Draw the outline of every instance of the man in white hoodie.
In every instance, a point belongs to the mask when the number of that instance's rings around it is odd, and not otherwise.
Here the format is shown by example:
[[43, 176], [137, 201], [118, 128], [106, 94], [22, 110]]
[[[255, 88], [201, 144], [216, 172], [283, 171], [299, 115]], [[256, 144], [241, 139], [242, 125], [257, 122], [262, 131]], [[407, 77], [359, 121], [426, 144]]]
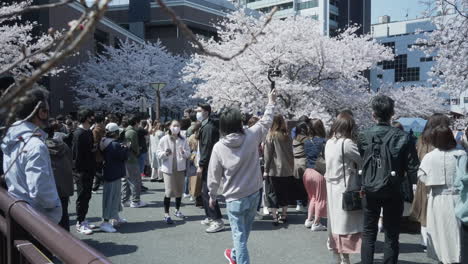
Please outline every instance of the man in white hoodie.
[[216, 203], [217, 192], [223, 178], [224, 179], [223, 192], [227, 205], [227, 210], [233, 236], [234, 248], [225, 250], [225, 256], [229, 261], [230, 264], [246, 264], [250, 263], [247, 247], [247, 242], [249, 235], [255, 216], [260, 197], [259, 191], [262, 187], [263, 177], [262, 179], [258, 149], [259, 144], [263, 141], [269, 130], [273, 121], [276, 98], [276, 92], [273, 90], [269, 95], [269, 101], [262, 119], [249, 129], [243, 129], [242, 122], [242, 115], [238, 109], [228, 109], [220, 116], [220, 131], [222, 137], [219, 142], [215, 144], [208, 167], [208, 187], [210, 198], [210, 206], [214, 207]]

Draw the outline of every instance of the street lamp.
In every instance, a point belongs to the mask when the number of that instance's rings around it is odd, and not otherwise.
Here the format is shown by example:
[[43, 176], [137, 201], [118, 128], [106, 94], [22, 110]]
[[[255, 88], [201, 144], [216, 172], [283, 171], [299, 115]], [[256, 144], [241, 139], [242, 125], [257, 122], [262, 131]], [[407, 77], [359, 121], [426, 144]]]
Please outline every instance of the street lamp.
[[275, 89], [275, 82], [272, 78], [276, 77], [280, 77], [281, 75], [281, 71], [277, 68], [279, 67], [270, 67], [268, 70], [268, 79], [271, 83], [271, 90]]
[[160, 90], [164, 88], [166, 85], [166, 83], [158, 82], [154, 83], [152, 83], [150, 84], [152, 88], [154, 88], [156, 91], [156, 103], [155, 108], [156, 116], [156, 120], [160, 121]]

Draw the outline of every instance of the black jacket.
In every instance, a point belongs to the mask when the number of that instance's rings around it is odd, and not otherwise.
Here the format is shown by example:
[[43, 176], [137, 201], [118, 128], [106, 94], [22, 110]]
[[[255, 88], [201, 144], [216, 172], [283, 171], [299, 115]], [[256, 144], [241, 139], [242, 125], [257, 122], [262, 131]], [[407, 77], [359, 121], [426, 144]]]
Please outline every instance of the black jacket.
[[[419, 167], [419, 160], [414, 142], [409, 134], [397, 128], [395, 128], [387, 124], [378, 124], [362, 132], [358, 138], [358, 146], [361, 156], [363, 156], [367, 148], [371, 143], [367, 140], [373, 136], [378, 136], [382, 138], [391, 130], [394, 130], [394, 134], [390, 142], [390, 151], [393, 153], [398, 153], [399, 167], [398, 175], [406, 175], [407, 179], [403, 180], [402, 184], [411, 186], [417, 183], [417, 175]], [[405, 194], [407, 188], [406, 187], [402, 189], [400, 185], [400, 189], [392, 190], [397, 193], [401, 193]]]
[[96, 169], [95, 149], [93, 135], [91, 130], [86, 130], [82, 128], [77, 128], [73, 136], [72, 149], [75, 168], [77, 172], [83, 172], [94, 173]]
[[200, 157], [199, 166], [204, 169], [205, 173], [207, 171], [213, 148], [215, 144], [219, 139], [219, 132], [218, 128], [215, 123], [211, 118], [207, 120], [203, 121], [199, 133], [199, 139]]
[[53, 139], [47, 139], [46, 142], [50, 155], [51, 159], [51, 163], [54, 175], [58, 193], [61, 198], [73, 196], [74, 190], [73, 180], [72, 163], [72, 156], [70, 148], [64, 143]]
[[125, 163], [128, 157], [128, 148], [122, 146], [122, 144], [115, 140], [107, 138], [103, 138], [100, 144], [100, 149], [102, 150], [104, 159], [103, 177], [104, 181], [111, 182], [119, 179], [125, 177], [126, 171]]

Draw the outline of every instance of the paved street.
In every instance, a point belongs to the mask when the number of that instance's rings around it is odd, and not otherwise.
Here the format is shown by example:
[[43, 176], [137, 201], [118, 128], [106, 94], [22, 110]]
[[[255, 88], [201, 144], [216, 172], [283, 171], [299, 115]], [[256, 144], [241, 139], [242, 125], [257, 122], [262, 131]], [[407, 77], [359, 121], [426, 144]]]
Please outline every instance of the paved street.
[[[84, 241], [102, 252], [115, 263], [129, 264], [134, 263], [180, 264], [185, 263], [221, 264], [227, 263], [223, 255], [223, 251], [231, 246], [231, 234], [228, 227], [224, 232], [213, 234], [206, 234], [199, 222], [205, 217], [203, 211], [195, 207], [188, 199], [183, 201], [184, 205], [181, 211], [188, 216], [186, 221], [176, 220], [176, 224], [171, 226], [167, 225], [163, 222], [163, 184], [144, 182], [151, 190], [142, 196], [142, 200], [150, 203], [148, 207], [139, 209], [125, 208], [122, 216], [130, 222], [118, 229], [118, 233], [111, 234], [98, 232], [90, 236], [76, 234], [74, 227], [72, 232]], [[331, 255], [326, 246], [326, 232], [312, 232], [304, 227], [305, 214], [300, 214], [291, 209], [289, 225], [274, 228], [268, 220], [255, 222], [249, 242], [249, 246], [252, 263], [260, 264], [307, 263], [331, 263]], [[402, 234], [402, 238], [400, 263], [437, 263], [428, 259], [419, 246], [419, 235]], [[93, 195], [89, 215], [89, 220], [96, 224], [100, 223], [102, 190]], [[74, 200], [69, 206], [73, 225], [75, 218]], [[358, 263], [359, 256], [352, 256], [352, 263]], [[378, 252], [382, 253], [382, 242], [378, 242]], [[382, 254], [377, 254], [377, 259], [382, 260]], [[382, 235], [378, 239], [382, 241]]]

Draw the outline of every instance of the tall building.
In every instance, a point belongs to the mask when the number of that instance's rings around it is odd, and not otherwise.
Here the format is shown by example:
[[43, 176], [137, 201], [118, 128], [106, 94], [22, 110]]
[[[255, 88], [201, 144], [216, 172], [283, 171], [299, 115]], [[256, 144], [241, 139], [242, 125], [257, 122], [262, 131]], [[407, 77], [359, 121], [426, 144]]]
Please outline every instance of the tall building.
[[432, 31], [436, 28], [431, 22], [430, 18], [426, 18], [403, 21], [391, 22], [390, 16], [384, 16], [379, 18], [379, 24], [373, 24], [371, 28], [371, 34], [375, 40], [384, 45], [391, 48], [395, 56], [393, 61], [386, 61], [378, 63], [377, 69], [371, 70], [370, 77], [371, 89], [378, 90], [382, 85], [389, 84], [395, 87], [411, 87], [428, 86], [429, 73], [434, 63], [434, 58], [435, 54], [428, 56], [418, 49], [413, 49], [416, 39], [425, 38], [424, 33]]
[[[370, 71], [370, 83], [371, 87], [374, 91], [378, 91], [382, 86], [390, 86], [395, 88], [416, 87], [433, 87], [429, 74], [433, 65], [435, 64], [437, 57], [437, 53], [427, 54], [415, 48], [415, 42], [419, 39], [424, 39], [428, 37], [424, 33], [432, 32], [437, 27], [431, 22], [431, 18], [423, 18], [404, 21], [392, 22], [389, 16], [384, 16], [379, 18], [379, 23], [371, 26], [371, 35], [380, 43], [391, 48], [394, 54], [394, 61], [386, 61], [378, 63], [378, 67]], [[468, 90], [455, 97], [450, 97], [446, 94], [440, 94], [441, 97], [446, 99], [444, 105], [455, 115], [464, 115], [468, 114]]]
[[[132, 0], [128, 1], [116, 1], [107, 11], [106, 16], [121, 26], [129, 30], [135, 34], [148, 41], [155, 41], [159, 40], [166, 46], [168, 50], [177, 54], [188, 54], [193, 52], [192, 44], [172, 21], [170, 17], [156, 4], [154, 0]], [[210, 37], [216, 37], [216, 29], [214, 25], [235, 9], [233, 4], [225, 0], [165, 0], [166, 5], [172, 9], [177, 15], [196, 35]]]
[[283, 18], [300, 15], [314, 19], [320, 22], [322, 35], [335, 35], [338, 29], [342, 29], [354, 24], [360, 25], [359, 34], [368, 33], [370, 29], [371, 13], [371, 0], [283, 0], [240, 0], [240, 4], [248, 8], [260, 11], [266, 13], [270, 12], [275, 7], [279, 8], [275, 16], [279, 18]]

